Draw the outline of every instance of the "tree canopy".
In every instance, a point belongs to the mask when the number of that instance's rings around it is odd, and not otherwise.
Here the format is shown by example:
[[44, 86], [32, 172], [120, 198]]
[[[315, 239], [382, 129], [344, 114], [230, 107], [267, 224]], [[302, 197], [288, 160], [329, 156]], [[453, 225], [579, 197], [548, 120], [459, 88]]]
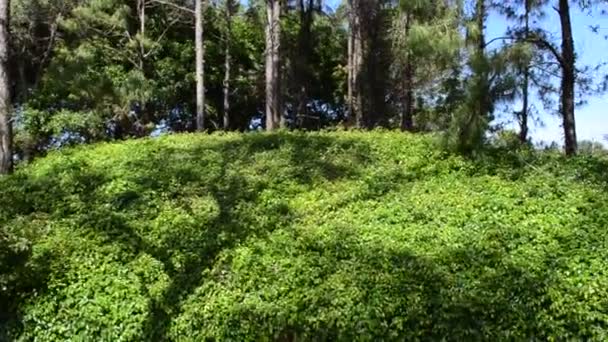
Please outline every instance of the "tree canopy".
[[[321, 0], [251, 1], [246, 4], [218, 0], [197, 2], [181, 0], [35, 0], [12, 0], [11, 6], [10, 93], [14, 107], [12, 119], [15, 160], [29, 160], [58, 146], [199, 129], [244, 131], [257, 128], [319, 129], [340, 124], [367, 129], [377, 127], [443, 132], [450, 147], [470, 154], [500, 127], [493, 125], [498, 104], [502, 113], [512, 113], [516, 119], [522, 144], [531, 138], [529, 123], [542, 110], [561, 115], [567, 154], [576, 153], [575, 106], [603, 80], [598, 66], [580, 66], [572, 43], [571, 6], [600, 15], [602, 2], [593, 2], [456, 0], [346, 1], [333, 8]], [[486, 19], [490, 13], [503, 16], [509, 24], [502, 37], [487, 37]], [[544, 30], [543, 22], [553, 16], [560, 22], [562, 34], [556, 38]], [[536, 93], [541, 101], [532, 101]]]

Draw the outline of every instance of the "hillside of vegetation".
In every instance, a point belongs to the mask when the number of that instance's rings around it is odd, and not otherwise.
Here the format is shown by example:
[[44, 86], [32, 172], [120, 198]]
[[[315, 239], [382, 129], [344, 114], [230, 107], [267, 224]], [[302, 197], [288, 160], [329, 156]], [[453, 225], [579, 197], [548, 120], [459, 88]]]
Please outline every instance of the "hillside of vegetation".
[[579, 339], [606, 340], [608, 336], [608, 161], [591, 157], [564, 158], [550, 152], [490, 150], [474, 161], [444, 152], [434, 137], [385, 132], [327, 132], [259, 134], [181, 135], [76, 148], [52, 153], [0, 181], [0, 340], [182, 341], [273, 340], [281, 341], [358, 340], [556, 340]]

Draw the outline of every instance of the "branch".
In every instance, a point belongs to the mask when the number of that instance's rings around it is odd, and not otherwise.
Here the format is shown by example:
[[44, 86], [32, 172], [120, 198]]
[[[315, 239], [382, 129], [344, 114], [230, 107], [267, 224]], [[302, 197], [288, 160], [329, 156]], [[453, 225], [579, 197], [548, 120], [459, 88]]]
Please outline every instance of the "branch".
[[562, 75], [556, 73], [548, 69], [540, 67], [540, 65], [533, 66], [542, 72], [550, 75], [559, 79], [563, 78], [562, 77]]
[[163, 0], [152, 0], [152, 2], [158, 3], [160, 4], [167, 5], [176, 9], [187, 12], [187, 13], [194, 14], [195, 12], [195, 11], [189, 8], [178, 5], [169, 1]]
[[160, 42], [165, 36], [169, 30], [169, 29], [173, 27], [173, 25], [179, 21], [179, 19], [175, 19], [170, 22], [162, 33], [158, 38], [154, 44], [154, 47], [144, 55], [144, 58], [147, 58], [157, 49]]
[[563, 58], [557, 48], [552, 44], [546, 40], [540, 37], [536, 36], [537, 37], [531, 37], [526, 40], [532, 43], [533, 43], [539, 47], [547, 50], [552, 53], [557, 60], [561, 67], [565, 67], [565, 64]]
[[500, 40], [517, 40], [517, 38], [515, 37], [508, 36], [504, 36], [502, 37], [498, 37], [494, 38], [487, 42], [484, 46], [484, 48], [487, 47], [493, 43]]
[[50, 34], [48, 39], [48, 43], [39, 66], [37, 75], [36, 76], [37, 79], [42, 75], [43, 69], [49, 61], [54, 48], [55, 47], [56, 37], [58, 30], [59, 21], [61, 20], [61, 14], [59, 14], [52, 23], [50, 27]]
[[544, 61], [540, 62], [532, 63], [530, 65], [532, 68], [544, 66], [550, 66], [561, 67], [559, 63], [558, 62], [550, 61]]

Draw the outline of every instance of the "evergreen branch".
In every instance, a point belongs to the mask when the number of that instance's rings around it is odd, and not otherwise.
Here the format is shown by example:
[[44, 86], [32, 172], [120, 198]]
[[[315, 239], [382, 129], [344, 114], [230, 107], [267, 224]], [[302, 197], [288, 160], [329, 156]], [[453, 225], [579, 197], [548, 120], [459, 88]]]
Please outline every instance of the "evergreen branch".
[[179, 10], [184, 11], [188, 13], [193, 14], [195, 13], [195, 11], [189, 8], [182, 6], [176, 4], [169, 1], [163, 0], [152, 0], [152, 2], [169, 6]]
[[493, 43], [500, 40], [504, 41], [505, 40], [517, 40], [518, 38], [510, 36], [504, 36], [500, 37], [497, 37], [492, 39], [486, 43], [485, 42], [484, 48], [487, 47]]
[[560, 66], [564, 67], [565, 65], [564, 61], [562, 56], [558, 50], [553, 44], [541, 37], [537, 36], [533, 37], [530, 37], [526, 39], [528, 41], [535, 44], [536, 45], [540, 48], [548, 51], [552, 53], [554, 56], [560, 65]]

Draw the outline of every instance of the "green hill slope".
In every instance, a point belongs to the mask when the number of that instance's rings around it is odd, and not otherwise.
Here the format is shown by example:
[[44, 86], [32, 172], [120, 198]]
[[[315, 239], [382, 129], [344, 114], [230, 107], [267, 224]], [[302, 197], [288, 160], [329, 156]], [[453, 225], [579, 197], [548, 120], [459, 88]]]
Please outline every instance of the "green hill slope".
[[260, 134], [211, 136], [183, 135], [82, 148], [55, 153], [0, 180], [0, 319], [4, 338], [43, 341], [84, 340], [98, 341], [171, 340], [182, 341], [307, 340], [457, 340], [584, 339], [605, 340], [608, 336], [608, 202], [606, 162], [584, 157], [568, 161], [548, 154], [495, 154], [484, 162], [473, 162], [442, 152], [429, 137], [375, 132], [367, 133]]

